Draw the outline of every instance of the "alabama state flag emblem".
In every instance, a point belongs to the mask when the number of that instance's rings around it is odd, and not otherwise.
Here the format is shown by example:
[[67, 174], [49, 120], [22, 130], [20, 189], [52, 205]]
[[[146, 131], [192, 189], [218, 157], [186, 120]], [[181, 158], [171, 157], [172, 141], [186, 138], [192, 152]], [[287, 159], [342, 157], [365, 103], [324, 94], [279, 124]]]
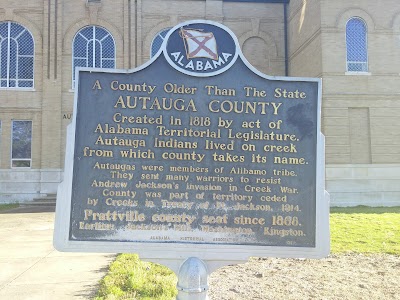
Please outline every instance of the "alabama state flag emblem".
[[217, 41], [212, 32], [205, 32], [200, 29], [186, 29], [180, 28], [180, 35], [182, 38], [185, 46], [186, 54], [187, 59], [198, 58], [210, 58], [208, 59], [218, 60]]

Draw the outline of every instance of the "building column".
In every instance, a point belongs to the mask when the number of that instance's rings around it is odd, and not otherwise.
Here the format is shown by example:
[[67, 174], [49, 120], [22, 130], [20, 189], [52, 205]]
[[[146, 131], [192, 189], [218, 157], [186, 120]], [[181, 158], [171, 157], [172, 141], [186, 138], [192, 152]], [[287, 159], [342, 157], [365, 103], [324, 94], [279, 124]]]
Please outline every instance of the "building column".
[[44, 14], [43, 39], [44, 43], [43, 52], [43, 75], [42, 114], [42, 126], [41, 128], [42, 142], [41, 160], [40, 169], [62, 168], [61, 155], [61, 125], [62, 121], [61, 100], [61, 75], [60, 64], [62, 56], [61, 41], [61, 23], [59, 19], [61, 15], [60, 10], [60, 1], [44, 0]]

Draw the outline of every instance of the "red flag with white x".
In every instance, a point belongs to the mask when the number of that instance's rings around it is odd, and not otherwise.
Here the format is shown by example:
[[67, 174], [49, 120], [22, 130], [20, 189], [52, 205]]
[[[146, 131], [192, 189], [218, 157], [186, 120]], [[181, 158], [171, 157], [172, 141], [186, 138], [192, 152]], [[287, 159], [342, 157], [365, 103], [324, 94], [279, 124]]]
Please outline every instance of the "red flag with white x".
[[183, 38], [185, 46], [187, 59], [196, 58], [209, 58], [214, 60], [218, 60], [217, 44], [214, 36], [212, 32], [204, 32], [201, 30], [189, 29], [185, 29], [181, 28], [181, 37]]

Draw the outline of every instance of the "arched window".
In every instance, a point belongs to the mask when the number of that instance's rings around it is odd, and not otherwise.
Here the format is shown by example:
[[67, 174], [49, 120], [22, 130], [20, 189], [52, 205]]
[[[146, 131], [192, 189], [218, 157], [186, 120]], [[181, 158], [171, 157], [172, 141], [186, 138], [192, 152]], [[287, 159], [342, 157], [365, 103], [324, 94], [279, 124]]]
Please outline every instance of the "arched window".
[[151, 57], [152, 57], [157, 53], [161, 46], [167, 34], [171, 28], [167, 28], [165, 29], [164, 29], [157, 34], [153, 40], [151, 46]]
[[367, 41], [367, 29], [366, 24], [363, 19], [356, 17], [349, 19], [346, 25], [346, 38], [347, 60], [347, 71], [352, 72], [368, 72], [368, 64]]
[[34, 41], [31, 33], [23, 26], [14, 22], [0, 22], [0, 88], [33, 88], [34, 84]]
[[72, 76], [73, 78], [73, 83], [75, 79], [75, 67], [81, 67], [110, 68], [115, 68], [115, 43], [113, 37], [106, 29], [96, 26], [88, 26], [81, 29], [75, 36], [73, 42], [73, 68]]

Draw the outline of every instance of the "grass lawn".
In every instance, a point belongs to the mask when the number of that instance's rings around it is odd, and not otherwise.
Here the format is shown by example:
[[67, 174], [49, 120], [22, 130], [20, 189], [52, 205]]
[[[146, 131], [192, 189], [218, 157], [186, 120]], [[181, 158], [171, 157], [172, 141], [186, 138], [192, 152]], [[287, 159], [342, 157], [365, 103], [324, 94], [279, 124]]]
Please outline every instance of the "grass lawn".
[[400, 207], [371, 207], [360, 206], [349, 208], [331, 208], [330, 218], [331, 244], [331, 252], [335, 253], [346, 252], [369, 253], [384, 253], [400, 255]]
[[[353, 252], [360, 253], [382, 253], [400, 255], [400, 207], [371, 207], [359, 206], [350, 208], [332, 208], [330, 213], [331, 253]], [[111, 264], [108, 275], [102, 279], [100, 288], [96, 300], [126, 299], [139, 300], [167, 300], [174, 299], [176, 292], [176, 276], [167, 268], [159, 265], [141, 261], [136, 254], [122, 254], [117, 257], [116, 261]]]
[[149, 300], [167, 300], [174, 299], [177, 293], [176, 288], [177, 279], [174, 273], [169, 269], [163, 266], [157, 264], [141, 261], [137, 254], [120, 254], [117, 258], [111, 265], [108, 274], [102, 280], [98, 295], [95, 300], [105, 299], [109, 300], [113, 299], [130, 299], [134, 300], [138, 299]]
[[0, 211], [8, 210], [11, 209], [19, 207], [19, 204], [0, 204]]

